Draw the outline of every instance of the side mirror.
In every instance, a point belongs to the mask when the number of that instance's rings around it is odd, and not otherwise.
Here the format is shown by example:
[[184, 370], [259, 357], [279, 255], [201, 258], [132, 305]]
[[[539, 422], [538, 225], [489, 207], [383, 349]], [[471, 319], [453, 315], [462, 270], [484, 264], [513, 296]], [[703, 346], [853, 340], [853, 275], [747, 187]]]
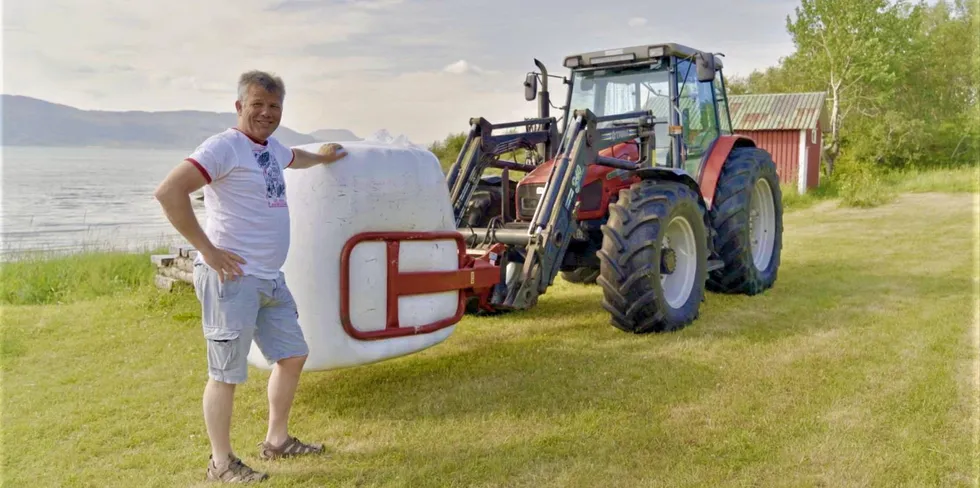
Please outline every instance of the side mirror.
[[525, 93], [525, 97], [526, 101], [531, 101], [536, 98], [538, 85], [537, 81], [537, 77], [535, 73], [528, 73], [524, 82]]
[[696, 57], [697, 76], [699, 82], [710, 82], [714, 81], [715, 77], [716, 66], [714, 57], [712, 54], [708, 53], [699, 52]]

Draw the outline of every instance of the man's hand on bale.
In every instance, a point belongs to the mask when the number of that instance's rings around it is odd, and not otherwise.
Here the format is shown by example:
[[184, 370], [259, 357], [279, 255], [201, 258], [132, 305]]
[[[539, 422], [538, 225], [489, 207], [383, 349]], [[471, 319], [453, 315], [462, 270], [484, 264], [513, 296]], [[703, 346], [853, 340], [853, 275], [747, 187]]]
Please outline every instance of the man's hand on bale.
[[346, 156], [347, 154], [343, 147], [339, 144], [335, 143], [329, 143], [321, 146], [318, 152], [322, 161], [326, 164], [332, 163]]

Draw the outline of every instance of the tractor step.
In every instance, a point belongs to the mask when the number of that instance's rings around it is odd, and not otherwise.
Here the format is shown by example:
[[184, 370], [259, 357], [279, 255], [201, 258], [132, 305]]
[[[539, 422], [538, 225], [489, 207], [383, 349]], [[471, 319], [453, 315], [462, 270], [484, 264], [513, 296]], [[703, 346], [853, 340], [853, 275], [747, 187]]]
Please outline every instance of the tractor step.
[[710, 272], [724, 267], [724, 263], [722, 260], [712, 259], [707, 261], [707, 270], [710, 274]]

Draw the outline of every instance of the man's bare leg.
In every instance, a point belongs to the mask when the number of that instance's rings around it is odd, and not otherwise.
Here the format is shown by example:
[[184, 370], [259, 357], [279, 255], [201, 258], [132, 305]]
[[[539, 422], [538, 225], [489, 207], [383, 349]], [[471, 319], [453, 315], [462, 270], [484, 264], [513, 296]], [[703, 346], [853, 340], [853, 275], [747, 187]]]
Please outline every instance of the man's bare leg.
[[217, 381], [213, 379], [209, 379], [204, 391], [203, 400], [204, 414], [208, 435], [211, 443], [213, 460], [219, 467], [227, 465], [229, 461], [229, 456], [232, 452], [230, 441], [230, 429], [235, 389], [235, 385]]
[[288, 438], [288, 418], [301, 373], [307, 356], [300, 356], [281, 360], [277, 362], [270, 377], [268, 385], [269, 419], [267, 435], [265, 441], [272, 446], [281, 446]]

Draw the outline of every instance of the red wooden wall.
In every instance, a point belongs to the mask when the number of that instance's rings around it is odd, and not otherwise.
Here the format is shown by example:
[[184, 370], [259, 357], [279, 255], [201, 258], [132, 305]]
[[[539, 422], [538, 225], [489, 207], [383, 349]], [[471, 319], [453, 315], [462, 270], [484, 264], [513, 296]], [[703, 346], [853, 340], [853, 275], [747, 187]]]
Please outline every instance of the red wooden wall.
[[762, 148], [768, 151], [776, 164], [781, 183], [795, 186], [798, 176], [799, 144], [799, 130], [774, 130], [770, 131], [735, 131], [736, 133], [750, 137]]
[[[761, 147], [769, 152], [776, 164], [781, 183], [796, 187], [799, 174], [799, 144], [800, 130], [763, 130], [759, 131], [735, 131], [736, 133], [750, 137]], [[808, 163], [807, 174], [807, 189], [815, 188], [819, 184], [821, 148], [823, 144], [821, 129], [818, 124], [816, 130], [806, 130], [806, 147]], [[814, 132], [816, 132], [816, 139], [813, 143]]]

